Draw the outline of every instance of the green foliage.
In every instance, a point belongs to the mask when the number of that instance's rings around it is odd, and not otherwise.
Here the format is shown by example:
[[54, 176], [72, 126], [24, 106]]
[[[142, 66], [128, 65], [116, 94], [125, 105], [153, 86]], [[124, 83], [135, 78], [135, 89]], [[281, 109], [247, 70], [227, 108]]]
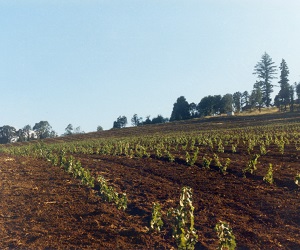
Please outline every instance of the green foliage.
[[273, 170], [272, 165], [270, 162], [268, 171], [267, 173], [263, 178], [264, 181], [269, 184], [273, 184], [274, 183], [273, 174]]
[[88, 169], [84, 169], [81, 177], [81, 181], [83, 184], [88, 186], [92, 188], [94, 187], [94, 183], [95, 181], [94, 177], [92, 177], [89, 170]]
[[135, 148], [136, 156], [140, 158], [146, 157], [147, 158], [151, 157], [149, 156], [151, 155], [147, 152], [146, 148], [138, 144], [137, 144]]
[[164, 223], [163, 222], [161, 218], [162, 214], [161, 213], [161, 207], [159, 203], [154, 203], [152, 209], [152, 217], [150, 222], [150, 226], [151, 230], [158, 231], [159, 233]]
[[273, 85], [271, 84], [271, 80], [275, 78], [276, 70], [276, 66], [273, 65], [274, 63], [269, 55], [265, 52], [261, 57], [261, 61], [257, 63], [254, 69], [254, 74], [256, 74], [258, 78], [259, 87], [263, 90], [262, 93], [262, 97], [264, 104], [268, 107], [270, 106], [271, 102], [271, 98], [270, 96], [273, 91]]
[[224, 164], [220, 166], [219, 167], [221, 172], [224, 174], [226, 173], [227, 169], [229, 166], [231, 162], [232, 161], [228, 158], [226, 158], [226, 160], [225, 164]]
[[181, 120], [191, 119], [190, 118], [190, 106], [188, 102], [186, 100], [184, 96], [180, 96], [174, 104], [172, 112], [170, 119], [170, 121]]
[[114, 128], [124, 128], [126, 126], [127, 122], [127, 117], [125, 116], [119, 116], [115, 122], [114, 120], [113, 127]]
[[203, 167], [209, 169], [212, 159], [209, 157], [207, 157], [203, 156], [203, 160], [202, 161]]
[[267, 153], [266, 146], [264, 142], [262, 142], [260, 146], [260, 153], [261, 155], [265, 155]]
[[123, 194], [118, 194], [118, 198], [116, 202], [117, 208], [120, 210], [121, 209], [125, 211], [126, 210], [128, 201], [126, 193], [121, 193]]
[[222, 143], [222, 140], [219, 140], [218, 145], [218, 150], [216, 150], [220, 153], [224, 153], [224, 147]]
[[256, 166], [258, 162], [258, 157], [259, 159], [260, 155], [256, 154], [254, 155], [253, 155], [251, 159], [249, 161], [246, 166], [243, 170], [244, 177], [246, 176], [244, 175], [248, 172], [252, 174], [253, 174], [254, 171], [258, 169], [257, 168]]
[[173, 222], [173, 232], [172, 234], [176, 241], [179, 250], [192, 250], [197, 242], [198, 236], [194, 227], [194, 218], [193, 211], [194, 213], [194, 208], [192, 204], [192, 191], [190, 187], [183, 187], [181, 192], [180, 201], [178, 207], [174, 209], [169, 212], [169, 216]]
[[299, 186], [300, 186], [300, 173], [298, 173], [295, 177], [295, 184]]
[[280, 153], [283, 155], [284, 154], [285, 142], [283, 140], [279, 140], [278, 142], [277, 140], [277, 145]]
[[193, 154], [192, 158], [188, 152], [186, 152], [186, 161], [187, 165], [192, 166], [194, 166], [195, 162], [196, 163], [198, 156], [199, 150], [198, 146]]
[[190, 165], [191, 159], [189, 152], [186, 152], [186, 164], [189, 165]]
[[249, 139], [248, 142], [248, 149], [247, 147], [248, 154], [251, 154], [251, 152], [253, 149], [255, 145], [255, 144], [254, 140]]
[[215, 232], [216, 230], [219, 240], [219, 244], [218, 249], [221, 250], [233, 250], [236, 248], [236, 244], [235, 237], [233, 234], [232, 230], [227, 222], [220, 221], [216, 224], [215, 228]]
[[237, 145], [235, 144], [230, 145], [232, 146], [232, 153], [236, 153], [236, 149]]
[[33, 129], [37, 134], [39, 139], [43, 139], [51, 137], [55, 137], [56, 135], [56, 134], [52, 129], [48, 121], [40, 121], [40, 122], [35, 124], [33, 128]]
[[222, 165], [217, 154], [214, 153], [213, 156], [213, 162], [214, 166], [221, 167]]
[[105, 201], [110, 202], [112, 202], [116, 204], [118, 209], [120, 209], [125, 210], [127, 207], [127, 197], [125, 193], [124, 193], [120, 195], [115, 191], [113, 187], [108, 185], [107, 182], [103, 176], [98, 176], [97, 180], [98, 180], [100, 188], [99, 193], [100, 197]]
[[165, 155], [166, 159], [170, 162], [174, 162], [175, 160], [174, 156], [173, 156], [169, 150], [165, 150]]

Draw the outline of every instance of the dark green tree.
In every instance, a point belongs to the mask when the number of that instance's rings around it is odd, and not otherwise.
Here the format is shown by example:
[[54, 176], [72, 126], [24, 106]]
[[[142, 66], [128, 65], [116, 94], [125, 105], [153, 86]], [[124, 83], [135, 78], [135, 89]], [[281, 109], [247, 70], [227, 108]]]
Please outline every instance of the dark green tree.
[[294, 99], [295, 89], [293, 85], [291, 85], [289, 86], [289, 90], [290, 106], [290, 111], [292, 112], [294, 111], [295, 97]]
[[32, 130], [30, 125], [27, 125], [25, 126], [21, 129], [18, 130], [17, 133], [16, 133], [19, 138], [18, 140], [19, 142], [28, 141], [32, 139], [34, 139], [30, 137], [34, 134]]
[[295, 83], [295, 89], [297, 97], [297, 104], [299, 104], [300, 102], [300, 81], [297, 85], [297, 83]]
[[164, 118], [162, 115], [158, 115], [158, 116], [152, 119], [151, 123], [154, 124], [159, 124], [168, 122], [168, 118]]
[[33, 135], [32, 131], [32, 127], [29, 125], [27, 125], [23, 127], [22, 132], [23, 137], [24, 135], [25, 141], [29, 141], [31, 138], [32, 133]]
[[40, 122], [35, 124], [33, 128], [33, 129], [36, 133], [39, 139], [43, 139], [52, 137], [56, 134], [52, 129], [48, 121], [40, 121]]
[[258, 108], [260, 112], [263, 104], [262, 93], [261, 88], [259, 82], [257, 82], [254, 84], [254, 88], [251, 93], [249, 101], [252, 110], [252, 108], [254, 108], [258, 107]]
[[125, 116], [119, 116], [117, 119], [117, 121], [114, 121], [113, 128], [124, 128], [126, 126], [127, 122], [127, 117]]
[[99, 125], [98, 127], [97, 125], [97, 132], [102, 131], [103, 131], [103, 127]]
[[191, 104], [190, 102], [189, 109], [189, 110], [191, 118], [195, 118], [198, 117], [198, 113], [197, 106], [193, 101]]
[[147, 117], [146, 115], [146, 120], [142, 122], [142, 125], [147, 125], [152, 124], [152, 122], [149, 115]]
[[247, 109], [249, 106], [249, 100], [250, 96], [248, 92], [249, 91], [244, 91], [241, 98], [241, 102], [242, 110]]
[[260, 86], [262, 94], [262, 100], [264, 104], [268, 107], [271, 105], [271, 94], [273, 91], [273, 86], [271, 82], [275, 77], [276, 73], [276, 66], [273, 65], [274, 63], [269, 55], [265, 52], [262, 57], [261, 60], [256, 65], [254, 69], [254, 73], [253, 74], [257, 75], [257, 76], [259, 80], [258, 82]]
[[72, 135], [73, 133], [73, 125], [72, 124], [68, 124], [68, 125], [65, 129], [66, 133], [65, 131], [65, 135]]
[[134, 114], [132, 118], [131, 117], [131, 122], [133, 126], [137, 126], [141, 125], [142, 119], [140, 116], [139, 118], [137, 114]]
[[225, 113], [232, 112], [233, 108], [233, 98], [232, 94], [226, 94], [222, 97], [221, 102], [221, 107], [220, 111], [221, 113]]
[[6, 126], [0, 127], [0, 143], [3, 144], [10, 143], [14, 137], [15, 135], [16, 137], [16, 129], [13, 127], [8, 125], [4, 125]]
[[16, 135], [18, 138], [18, 142], [22, 142], [26, 141], [27, 138], [26, 137], [24, 134], [23, 129], [18, 129], [20, 130], [16, 131]]
[[289, 73], [288, 67], [284, 59], [282, 59], [282, 61], [279, 68], [280, 68], [280, 82], [279, 80], [280, 85], [279, 98], [281, 104], [284, 105], [284, 109], [286, 112], [287, 108], [287, 105], [289, 105], [291, 100], [290, 98], [291, 96], [290, 91], [291, 91], [288, 77]]
[[197, 107], [199, 115], [202, 116], [209, 116], [213, 115], [218, 114], [220, 113], [221, 103], [221, 99], [222, 99], [221, 95], [213, 95], [215, 96], [208, 95], [210, 96], [203, 97]]
[[171, 113], [170, 121], [180, 120], [184, 120], [189, 119], [191, 118], [189, 110], [190, 106], [189, 104], [186, 100], [184, 96], [182, 96], [177, 99], [176, 103], [174, 103], [173, 108], [172, 115]]
[[233, 104], [235, 112], [238, 112], [238, 114], [241, 110], [242, 104], [242, 93], [240, 92], [235, 92], [232, 97], [233, 99]]

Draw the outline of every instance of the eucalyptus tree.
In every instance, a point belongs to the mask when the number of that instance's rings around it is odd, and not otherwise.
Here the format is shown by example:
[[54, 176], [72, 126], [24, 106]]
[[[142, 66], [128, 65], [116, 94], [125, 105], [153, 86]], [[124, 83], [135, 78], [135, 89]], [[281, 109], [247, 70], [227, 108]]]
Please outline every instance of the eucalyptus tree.
[[16, 129], [14, 127], [7, 125], [0, 127], [0, 143], [3, 144], [10, 143], [16, 134]]
[[56, 137], [56, 133], [53, 131], [51, 126], [48, 121], [40, 121], [40, 122], [35, 124], [33, 128], [33, 129], [36, 133], [39, 139], [43, 139], [52, 137]]

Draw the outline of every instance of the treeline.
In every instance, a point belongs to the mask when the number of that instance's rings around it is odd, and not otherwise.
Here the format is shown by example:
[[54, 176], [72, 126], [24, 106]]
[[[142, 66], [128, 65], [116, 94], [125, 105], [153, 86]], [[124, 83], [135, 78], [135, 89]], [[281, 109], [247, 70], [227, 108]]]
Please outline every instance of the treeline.
[[[38, 123], [34, 123], [36, 124], [32, 127], [29, 125], [24, 126], [22, 129], [17, 129], [11, 126], [7, 125], [0, 127], [0, 144], [3, 144], [15, 142], [19, 142], [30, 141], [40, 139], [53, 138], [58, 137], [58, 135], [52, 128], [48, 121], [41, 121]], [[74, 129], [72, 124], [69, 124], [65, 129], [65, 133], [61, 136], [66, 136], [74, 134], [81, 134], [86, 133], [80, 129], [80, 126]], [[98, 131], [102, 130], [102, 126], [98, 126], [96, 131]]]
[[[174, 104], [170, 119], [170, 121], [183, 120], [200, 117], [217, 115], [235, 112], [238, 113], [244, 111], [258, 109], [259, 111], [264, 107], [278, 107], [280, 111], [294, 111], [295, 107], [299, 110], [300, 98], [300, 83], [289, 84], [289, 70], [286, 62], [283, 58], [278, 68], [275, 64], [270, 56], [265, 52], [262, 56], [260, 61], [254, 66], [253, 74], [257, 76], [257, 81], [253, 84], [253, 88], [249, 93], [247, 90], [242, 92], [238, 91], [232, 94], [229, 93], [222, 96], [220, 95], [211, 95], [203, 97], [198, 104], [194, 103], [188, 103], [184, 96], [179, 97]], [[144, 121], [135, 114], [131, 120], [133, 126], [157, 123], [163, 123], [168, 121], [168, 118], [164, 118], [160, 115], [160, 119], [154, 119], [150, 121], [149, 117]], [[114, 122], [114, 128], [121, 128], [127, 125], [127, 118], [120, 116], [116, 122]], [[279, 87], [280, 89], [273, 102], [272, 103], [271, 95], [274, 91], [274, 87]], [[274, 79], [280, 79], [277, 83], [273, 84]], [[279, 69], [279, 77], [277, 77], [278, 71]]]
[[[173, 105], [173, 109], [170, 118], [166, 118], [160, 115], [151, 119], [148, 115], [145, 120], [135, 113], [131, 119], [131, 126], [137, 126], [165, 123], [169, 121], [184, 120], [200, 117], [217, 115], [235, 112], [238, 113], [243, 111], [256, 109], [261, 110], [261, 108], [274, 106], [278, 107], [280, 111], [291, 111], [298, 110], [300, 106], [300, 83], [289, 84], [289, 70], [286, 62], [283, 58], [278, 68], [267, 53], [264, 53], [259, 61], [254, 67], [253, 74], [257, 76], [257, 81], [255, 82], [251, 91], [236, 92], [232, 94], [218, 95], [209, 95], [202, 98], [199, 103], [188, 103], [184, 96], [180, 96]], [[29, 125], [24, 126], [24, 128], [17, 130], [13, 127], [7, 125], [0, 128], [0, 142], [1, 144], [19, 141], [25, 141], [49, 138], [58, 136], [47, 121], [41, 121], [33, 126], [33, 128]], [[125, 128], [128, 122], [126, 116], [119, 116], [113, 123], [113, 129]], [[62, 136], [84, 133], [79, 127], [73, 129], [72, 123], [66, 127], [65, 132]], [[274, 91], [274, 87], [279, 87], [279, 91], [272, 103], [271, 95]], [[98, 126], [97, 131], [103, 130], [102, 126]], [[279, 79], [275, 84], [273, 83], [274, 79]]]
[[[144, 121], [142, 117], [138, 117], [137, 113], [136, 115], [135, 113], [131, 119], [131, 122], [132, 126], [139, 126], [152, 124], [156, 124], [165, 123], [169, 121], [169, 119], [168, 118], [164, 118], [162, 115], [158, 115], [157, 117], [150, 119], [150, 115], [149, 117], [148, 115]], [[128, 122], [126, 116], [119, 116], [116, 121], [114, 121], [113, 125], [113, 129], [118, 128], [122, 128], [126, 126]]]
[[22, 129], [17, 130], [14, 127], [7, 125], [0, 127], [0, 144], [4, 144], [14, 142], [20, 142], [39, 139], [43, 139], [48, 138], [57, 137], [57, 133], [55, 132], [47, 121], [40, 121], [39, 123], [35, 123], [34, 127], [33, 128], [29, 125], [24, 126]]

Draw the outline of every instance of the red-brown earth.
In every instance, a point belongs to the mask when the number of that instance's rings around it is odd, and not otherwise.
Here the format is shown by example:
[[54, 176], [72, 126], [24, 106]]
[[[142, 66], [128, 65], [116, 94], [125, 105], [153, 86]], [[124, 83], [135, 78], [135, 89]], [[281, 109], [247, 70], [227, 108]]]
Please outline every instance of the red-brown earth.
[[[268, 154], [260, 158], [257, 172], [244, 178], [242, 172], [243, 164], [250, 156], [238, 151], [234, 154], [226, 150], [218, 155], [223, 159], [228, 157], [232, 160], [228, 172], [225, 176], [215, 168], [205, 169], [198, 163], [194, 166], [188, 166], [182, 161], [170, 162], [153, 158], [130, 158], [123, 156], [73, 154], [75, 158], [81, 161], [83, 167], [88, 168], [94, 176], [101, 175], [119, 192], [125, 192], [128, 197], [128, 207], [125, 211], [119, 210], [111, 203], [103, 202], [97, 194], [97, 188], [91, 189], [83, 185], [69, 174], [45, 161], [28, 157], [13, 156], [2, 153], [0, 157], [0, 249], [177, 249], [166, 214], [169, 209], [178, 205], [181, 187], [186, 186], [192, 187], [195, 222], [198, 238], [195, 249], [216, 249], [218, 242], [214, 227], [219, 220], [227, 221], [233, 229], [237, 244], [237, 249], [300, 249], [300, 191], [293, 181], [299, 170], [299, 154], [294, 145], [287, 145], [283, 156], [278, 153], [278, 149], [270, 147]], [[206, 127], [237, 127], [270, 123], [279, 123], [283, 121], [299, 121], [299, 114], [285, 115], [280, 115], [202, 120], [194, 120], [190, 122], [138, 128], [122, 129], [118, 131], [105, 131], [101, 133], [85, 135], [85, 137], [103, 137], [139, 135], [176, 131], [183, 131], [199, 129]], [[162, 207], [163, 218], [165, 225], [160, 233], [150, 232], [149, 227], [153, 202], [159, 202]], [[275, 184], [271, 185], [267, 184], [262, 180], [267, 171], [269, 163], [273, 163]], [[61, 138], [47, 142], [58, 142], [65, 139]], [[77, 140], [82, 138], [70, 137], [66, 140]]]

